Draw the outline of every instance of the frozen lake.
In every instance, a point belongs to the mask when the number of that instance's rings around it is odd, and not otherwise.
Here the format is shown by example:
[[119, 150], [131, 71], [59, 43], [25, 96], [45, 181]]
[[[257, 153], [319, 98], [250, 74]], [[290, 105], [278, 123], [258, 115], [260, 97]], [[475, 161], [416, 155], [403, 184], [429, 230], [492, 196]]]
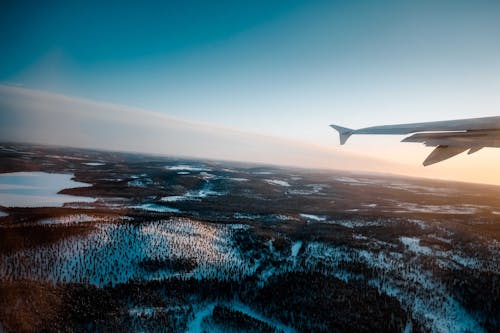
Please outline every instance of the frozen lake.
[[63, 174], [39, 172], [15, 172], [0, 174], [0, 205], [8, 207], [60, 207], [69, 202], [94, 202], [94, 198], [58, 194], [59, 191], [69, 188], [84, 187], [91, 186], [90, 184], [78, 182], [72, 180], [73, 174]]

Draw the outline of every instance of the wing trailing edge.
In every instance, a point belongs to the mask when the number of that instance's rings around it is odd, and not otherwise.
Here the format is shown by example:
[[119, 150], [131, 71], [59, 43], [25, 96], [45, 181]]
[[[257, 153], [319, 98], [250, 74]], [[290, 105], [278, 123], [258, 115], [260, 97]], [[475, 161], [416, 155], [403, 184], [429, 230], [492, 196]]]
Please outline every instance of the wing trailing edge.
[[341, 145], [344, 145], [352, 134], [398, 135], [413, 134], [401, 141], [405, 142], [418, 142], [431, 147], [436, 147], [423, 163], [426, 166], [440, 162], [457, 155], [465, 151], [470, 155], [480, 150], [485, 147], [493, 147], [500, 148], [500, 116], [455, 120], [431, 122], [375, 126], [358, 129], [351, 129], [333, 124], [329, 126], [338, 131]]

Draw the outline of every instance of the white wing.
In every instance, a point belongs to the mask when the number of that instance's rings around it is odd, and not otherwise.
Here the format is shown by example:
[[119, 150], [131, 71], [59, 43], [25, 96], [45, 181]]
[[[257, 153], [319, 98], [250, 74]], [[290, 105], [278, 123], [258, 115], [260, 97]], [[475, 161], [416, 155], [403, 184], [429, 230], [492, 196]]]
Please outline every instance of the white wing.
[[354, 130], [336, 125], [329, 125], [339, 132], [340, 142], [343, 145], [352, 134], [383, 134], [402, 135], [406, 134], [417, 133], [401, 141], [406, 142], [419, 142], [423, 143], [427, 146], [432, 146], [437, 147], [423, 163], [425, 166], [442, 161], [468, 150], [470, 155], [484, 147], [500, 147], [500, 116], [492, 117], [477, 118], [457, 120], [417, 123], [376, 126]]

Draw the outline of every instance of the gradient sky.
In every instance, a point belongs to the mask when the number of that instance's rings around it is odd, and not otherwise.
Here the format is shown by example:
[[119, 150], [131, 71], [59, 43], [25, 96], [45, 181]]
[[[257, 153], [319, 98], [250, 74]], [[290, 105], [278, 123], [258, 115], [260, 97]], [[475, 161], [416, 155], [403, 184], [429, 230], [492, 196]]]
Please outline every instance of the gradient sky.
[[[0, 10], [0, 84], [21, 86], [25, 88], [140, 108], [191, 121], [321, 145], [338, 145], [338, 138], [327, 124], [336, 123], [353, 128], [382, 124], [453, 119], [496, 115], [500, 113], [500, 1], [298, 1], [216, 1], [138, 2], [110, 1], [103, 5], [100, 1], [3, 1]], [[430, 151], [424, 146], [398, 143], [400, 137], [355, 137], [342, 149], [348, 152], [418, 165]], [[500, 162], [500, 153], [495, 150], [485, 150], [467, 158], [467, 166], [476, 172], [491, 172], [480, 168], [488, 164]], [[461, 167], [454, 162], [445, 162], [455, 173]], [[431, 176], [432, 172], [420, 168], [416, 175]]]

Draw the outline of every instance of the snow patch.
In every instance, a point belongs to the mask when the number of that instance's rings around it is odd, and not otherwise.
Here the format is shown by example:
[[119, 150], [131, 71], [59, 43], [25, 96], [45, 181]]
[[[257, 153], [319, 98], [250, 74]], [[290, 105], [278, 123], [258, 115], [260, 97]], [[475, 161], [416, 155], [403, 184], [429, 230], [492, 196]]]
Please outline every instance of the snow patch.
[[245, 182], [249, 180], [247, 178], [231, 177], [233, 178], [228, 178], [229, 180], [239, 182]]
[[165, 213], [180, 213], [179, 209], [161, 205], [160, 204], [150, 203], [146, 203], [139, 205], [131, 206], [128, 208], [136, 209], [140, 209], [148, 211], [158, 212]]
[[271, 185], [275, 185], [284, 187], [288, 187], [291, 185], [287, 182], [282, 180], [270, 179], [264, 179], [265, 182]]
[[446, 205], [421, 205], [413, 203], [400, 203], [397, 205], [405, 210], [401, 211], [393, 211], [398, 213], [411, 212], [423, 213], [444, 214], [455, 214], [464, 215], [475, 214], [479, 211], [478, 207], [473, 206], [469, 205], [458, 206]]
[[405, 245], [409, 250], [415, 253], [420, 254], [428, 255], [432, 254], [432, 250], [428, 247], [419, 245], [421, 239], [414, 237], [400, 237], [400, 239], [401, 243]]
[[300, 216], [306, 219], [316, 221], [326, 221], [326, 217], [324, 216], [320, 216], [311, 214], [301, 213]]
[[80, 223], [91, 222], [96, 220], [100, 218], [91, 215], [83, 214], [73, 214], [75, 215], [70, 215], [58, 217], [49, 218], [45, 218], [38, 221], [38, 224], [43, 225], [69, 224], [76, 223]]
[[174, 171], [191, 171], [196, 172], [207, 171], [211, 171], [211, 169], [203, 167], [189, 165], [183, 164], [179, 164], [181, 165], [169, 166], [165, 166], [166, 169]]
[[136, 187], [145, 188], [155, 184], [153, 180], [149, 178], [138, 178], [131, 181], [128, 181], [127, 185], [130, 187]]
[[81, 163], [88, 166], [101, 166], [106, 165], [106, 163], [100, 162], [87, 162], [85, 163]]
[[184, 195], [178, 196], [179, 195], [173, 196], [169, 196], [163, 197], [159, 200], [166, 202], [171, 202], [191, 200], [199, 200], [206, 197], [211, 196], [221, 196], [226, 194], [226, 193], [214, 191], [211, 184], [207, 182], [204, 187], [198, 190], [187, 191]]

